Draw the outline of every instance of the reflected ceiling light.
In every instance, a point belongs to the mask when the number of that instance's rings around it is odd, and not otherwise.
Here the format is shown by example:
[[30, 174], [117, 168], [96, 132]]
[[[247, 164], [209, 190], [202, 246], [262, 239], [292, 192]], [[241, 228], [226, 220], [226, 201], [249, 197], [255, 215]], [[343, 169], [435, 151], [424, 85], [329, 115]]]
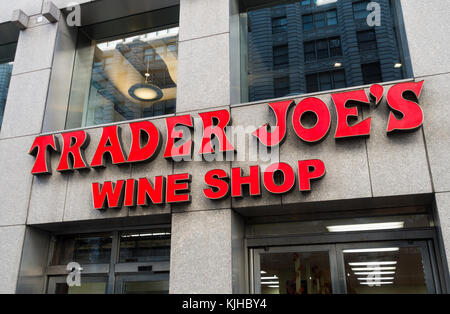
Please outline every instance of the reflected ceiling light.
[[278, 285], [279, 283], [279, 281], [269, 281], [265, 282], [261, 282], [262, 285]]
[[316, 5], [319, 6], [320, 6], [333, 3], [337, 2], [337, 0], [316, 0]]
[[261, 274], [266, 274], [266, 271], [262, 271], [264, 270], [260, 271]]
[[397, 247], [394, 247], [390, 248], [379, 248], [361, 249], [348, 249], [342, 251], [345, 253], [358, 253], [377, 252], [388, 252], [399, 251], [399, 248]]
[[359, 268], [352, 268], [352, 271], [368, 271], [385, 270], [394, 270], [397, 268], [395, 267], [363, 267]]
[[139, 101], [146, 102], [155, 101], [160, 99], [163, 97], [163, 93], [161, 89], [157, 86], [150, 83], [149, 80], [150, 75], [149, 70], [149, 66], [150, 58], [147, 65], [147, 71], [145, 74], [145, 82], [136, 84], [132, 86], [128, 91], [129, 95], [133, 98]]
[[392, 229], [396, 229], [403, 228], [404, 224], [404, 222], [389, 222], [385, 223], [377, 223], [361, 224], [343, 225], [329, 226], [325, 227], [327, 228], [329, 232], [337, 232], [360, 231], [379, 230]]
[[395, 261], [376, 261], [374, 262], [352, 262], [348, 264], [351, 266], [371, 266], [388, 265], [395, 265], [398, 263]]
[[271, 276], [267, 277], [261, 277], [261, 280], [276, 280], [279, 278], [276, 276]]
[[367, 281], [370, 280], [374, 281], [385, 280], [394, 280], [394, 277], [376, 277], [374, 278], [357, 278], [357, 280]]
[[394, 68], [398, 68], [397, 69], [402, 67], [402, 63], [396, 63], [394, 66]]
[[270, 285], [267, 287], [272, 288], [279, 288], [279, 285]]
[[335, 62], [334, 67], [336, 67], [337, 68], [342, 66], [342, 63], [338, 62]]
[[395, 271], [372, 271], [370, 272], [356, 272], [353, 274], [358, 275], [390, 275], [395, 274]]
[[360, 284], [367, 285], [384, 285], [393, 284], [393, 282], [391, 281], [387, 282], [360, 282]]

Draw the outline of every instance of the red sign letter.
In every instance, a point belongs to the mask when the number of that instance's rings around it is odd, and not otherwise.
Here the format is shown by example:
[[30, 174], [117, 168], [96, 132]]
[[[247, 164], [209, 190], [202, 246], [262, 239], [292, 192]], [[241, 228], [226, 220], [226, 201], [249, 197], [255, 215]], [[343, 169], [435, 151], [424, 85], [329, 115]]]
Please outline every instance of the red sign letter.
[[325, 166], [323, 161], [317, 159], [315, 160], [311, 160], [299, 161], [298, 164], [299, 184], [299, 188], [302, 192], [311, 190], [311, 179], [318, 179], [322, 178], [325, 174]]
[[44, 174], [51, 174], [52, 172], [50, 162], [50, 156], [47, 155], [47, 150], [50, 146], [54, 151], [59, 151], [58, 142], [54, 135], [49, 135], [45, 136], [36, 137], [30, 149], [29, 154], [36, 157], [34, 165], [31, 172], [33, 175]]
[[[191, 182], [191, 176], [187, 173], [179, 174], [169, 175], [167, 180], [166, 199], [167, 203], [175, 203], [190, 202], [191, 198], [189, 194], [190, 191], [189, 186], [189, 182]], [[179, 194], [176, 192], [184, 192], [184, 194]]]
[[186, 141], [183, 145], [175, 146], [175, 141], [183, 138], [184, 132], [181, 130], [175, 130], [176, 125], [183, 125], [192, 129], [193, 123], [191, 115], [184, 115], [182, 116], [177, 116], [166, 118], [167, 134], [167, 142], [165, 151], [164, 158], [170, 158], [179, 157], [177, 158], [189, 157], [191, 156], [192, 146], [192, 140]]
[[286, 124], [287, 116], [289, 108], [293, 102], [292, 100], [288, 100], [274, 103], [269, 103], [269, 107], [271, 108], [275, 115], [276, 121], [275, 126], [273, 131], [269, 132], [267, 129], [268, 125], [267, 123], [255, 131], [252, 135], [258, 138], [261, 143], [266, 146], [271, 147], [278, 145], [284, 141], [286, 134]]
[[[159, 130], [155, 126], [154, 124], [149, 121], [144, 121], [140, 122], [130, 123], [130, 127], [132, 134], [132, 143], [130, 153], [127, 162], [132, 163], [136, 162], [140, 162], [150, 160], [155, 156], [160, 147], [161, 143], [160, 138], [161, 138]], [[147, 142], [141, 147], [141, 136], [142, 132], [145, 132], [147, 137]]]
[[199, 113], [203, 123], [203, 133], [202, 144], [200, 149], [199, 154], [211, 154], [215, 152], [211, 144], [211, 138], [213, 134], [219, 143], [219, 147], [218, 151], [219, 153], [234, 151], [234, 148], [229, 141], [226, 136], [224, 128], [229, 124], [230, 120], [230, 114], [228, 110], [219, 110], [215, 111], [203, 113]]
[[110, 181], [106, 182], [102, 185], [98, 183], [92, 183], [93, 193], [93, 198], [94, 208], [98, 210], [108, 208], [120, 208], [123, 200], [123, 189], [125, 181], [120, 179], [115, 185]]
[[360, 90], [356, 91], [353, 91], [335, 94], [331, 95], [334, 102], [337, 113], [337, 127], [335, 135], [335, 139], [342, 138], [360, 136], [367, 136], [370, 134], [371, 124], [371, 118], [368, 118], [352, 126], [347, 123], [349, 123], [348, 118], [351, 117], [358, 117], [358, 108], [356, 107], [348, 108], [347, 105], [351, 103], [358, 104], [365, 104], [370, 105], [370, 103], [366, 93], [364, 90]]
[[135, 206], [136, 190], [136, 180], [132, 179], [128, 179], [127, 181], [126, 179], [125, 193], [124, 206], [128, 207], [132, 207]]
[[111, 157], [113, 164], [122, 164], [126, 162], [120, 141], [120, 129], [116, 124], [116, 126], [103, 127], [103, 133], [94, 156], [91, 163], [91, 167], [104, 167], [104, 154], [109, 153]]
[[218, 200], [226, 197], [229, 191], [229, 184], [224, 179], [228, 179], [228, 175], [225, 170], [219, 169], [215, 169], [206, 173], [205, 178], [205, 183], [211, 187], [203, 190], [204, 195], [209, 199]]
[[155, 181], [154, 188], [151, 182], [146, 178], [140, 178], [139, 180], [137, 205], [142, 206], [148, 206], [148, 197], [153, 204], [164, 204], [164, 196], [165, 178], [161, 176], [156, 176]]
[[[76, 169], [77, 170], [89, 168], [86, 162], [82, 151], [80, 151], [85, 149], [89, 142], [89, 138], [88, 134], [84, 131], [74, 131], [76, 132], [65, 133], [61, 134], [63, 138], [63, 147], [61, 156], [57, 171], [61, 172], [68, 171]], [[69, 156], [71, 156], [73, 161], [73, 165], [69, 167]]]
[[[280, 194], [288, 192], [292, 189], [295, 183], [295, 176], [294, 171], [291, 166], [286, 163], [274, 163], [265, 169], [263, 180], [265, 188], [270, 192], [276, 194]], [[281, 171], [283, 174], [283, 184], [275, 184], [274, 176], [277, 171]]]
[[253, 196], [261, 196], [260, 174], [260, 170], [259, 166], [250, 166], [250, 175], [243, 177], [241, 168], [232, 168], [231, 185], [232, 183], [232, 197], [243, 197], [243, 193], [242, 188], [243, 185], [249, 185], [250, 195]]
[[[294, 110], [293, 117], [293, 127], [295, 132], [299, 138], [306, 142], [317, 142], [323, 139], [327, 134], [330, 128], [331, 124], [331, 118], [329, 110], [326, 104], [322, 100], [312, 97], [310, 97], [305, 99], [298, 103]], [[301, 116], [306, 112], [311, 112], [316, 115], [317, 121], [315, 125], [310, 128], [306, 128], [302, 125], [301, 120]]]
[[[423, 113], [421, 108], [418, 104], [418, 100], [420, 97], [424, 81], [416, 83], [413, 82], [409, 83], [402, 83], [395, 85], [388, 90], [387, 98], [388, 106], [394, 111], [399, 112], [403, 117], [398, 120], [393, 112], [390, 112], [387, 130], [387, 134], [397, 131], [413, 130], [419, 128], [423, 122]], [[408, 100], [404, 98], [404, 94], [409, 91], [413, 93], [417, 101]]]

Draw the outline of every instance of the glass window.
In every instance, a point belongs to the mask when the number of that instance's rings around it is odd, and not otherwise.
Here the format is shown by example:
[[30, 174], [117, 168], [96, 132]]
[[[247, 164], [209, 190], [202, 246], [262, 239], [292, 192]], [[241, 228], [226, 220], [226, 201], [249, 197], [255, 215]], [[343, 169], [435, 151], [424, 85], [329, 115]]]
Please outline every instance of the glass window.
[[76, 262], [80, 264], [105, 264], [110, 262], [112, 243], [112, 234], [94, 234], [90, 235], [64, 236], [57, 237], [55, 247], [52, 263], [52, 265], [65, 265], [71, 262]]
[[358, 2], [353, 4], [353, 12], [354, 18], [355, 20], [362, 19], [366, 19], [369, 13], [370, 13], [367, 9], [367, 7], [369, 3], [369, 1], [361, 1], [363, 2]]
[[11, 76], [12, 75], [13, 63], [11, 62], [7, 62], [9, 63], [0, 63], [0, 129], [2, 124], [4, 111], [6, 103]]
[[144, 262], [165, 260], [169, 260], [170, 256], [170, 229], [158, 229], [149, 231], [130, 232], [122, 233], [120, 236], [120, 241], [119, 262]]
[[365, 30], [367, 31], [363, 31], [357, 32], [357, 36], [358, 44], [360, 52], [367, 52], [374, 51], [378, 48], [377, 47], [376, 35], [374, 30]]
[[424, 271], [424, 265], [420, 248], [415, 246], [407, 247], [397, 247], [393, 246], [376, 248], [363, 246], [343, 250], [345, 269], [346, 275], [347, 293], [352, 294], [407, 294], [411, 293], [418, 294], [427, 294], [427, 289]]
[[336, 70], [338, 71], [325, 72], [310, 74], [306, 76], [307, 92], [310, 93], [319, 91], [323, 91], [342, 88], [346, 87], [346, 83], [345, 74], [344, 70]]
[[319, 252], [265, 253], [261, 254], [260, 261], [261, 273], [260, 281], [261, 283], [260, 290], [262, 294], [332, 294], [332, 286], [329, 255], [327, 251]]
[[274, 83], [275, 95], [277, 97], [282, 97], [287, 95], [288, 93], [289, 95], [289, 77], [285, 76], [287, 77], [283, 77], [274, 79]]
[[368, 84], [377, 83], [382, 81], [382, 75], [379, 61], [374, 63], [366, 64], [361, 65], [362, 72], [363, 76], [364, 84]]
[[[397, 5], [395, 0], [385, 0], [391, 4], [381, 11], [383, 23], [379, 26], [369, 27], [365, 21], [354, 18], [354, 12], [357, 16], [359, 10], [367, 15], [366, 5], [368, 1], [342, 0], [318, 2], [296, 0], [298, 1], [278, 2], [272, 5], [243, 7], [241, 15], [243, 25], [251, 26], [253, 31], [240, 36], [241, 42], [242, 97], [241, 102], [247, 102], [276, 98], [279, 90], [274, 85], [280, 77], [289, 77], [289, 95], [298, 95], [330, 89], [359, 86], [372, 82], [394, 81], [408, 78], [406, 73], [412, 73], [408, 67], [394, 68], [395, 64], [409, 65], [402, 57], [408, 53], [401, 50], [407, 46], [406, 39], [401, 34], [406, 33], [400, 29], [404, 26], [398, 19]], [[299, 36], [281, 36], [275, 31], [283, 29], [301, 30]], [[388, 42], [394, 43], [380, 54], [377, 50], [377, 43]], [[361, 65], [377, 63], [383, 67]], [[242, 31], [247, 31], [248, 27], [243, 27]]]
[[283, 67], [287, 67], [289, 63], [289, 56], [288, 45], [283, 45], [281, 46], [277, 46], [273, 47], [273, 63], [274, 67], [278, 68]]
[[281, 17], [277, 18], [273, 18], [272, 21], [272, 32], [273, 34], [287, 31], [287, 21], [286, 17]]
[[66, 124], [66, 128], [73, 128], [89, 126], [174, 113], [175, 109], [177, 84], [178, 34], [178, 26], [168, 29], [155, 32], [150, 31], [116, 40], [92, 41], [85, 38], [80, 34], [75, 63]]

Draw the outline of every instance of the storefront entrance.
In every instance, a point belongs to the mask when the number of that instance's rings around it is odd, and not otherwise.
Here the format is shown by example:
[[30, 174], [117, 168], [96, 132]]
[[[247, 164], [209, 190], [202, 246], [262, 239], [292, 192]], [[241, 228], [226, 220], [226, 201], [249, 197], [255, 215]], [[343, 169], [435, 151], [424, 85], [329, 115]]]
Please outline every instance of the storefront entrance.
[[326, 294], [337, 293], [360, 294], [403, 294], [407, 293], [422, 294], [431, 294], [439, 292], [435, 269], [436, 262], [431, 254], [432, 248], [432, 241], [409, 241], [383, 241], [356, 243], [329, 244], [323, 245], [279, 246], [251, 249], [251, 255], [253, 259], [254, 292], [266, 294]]

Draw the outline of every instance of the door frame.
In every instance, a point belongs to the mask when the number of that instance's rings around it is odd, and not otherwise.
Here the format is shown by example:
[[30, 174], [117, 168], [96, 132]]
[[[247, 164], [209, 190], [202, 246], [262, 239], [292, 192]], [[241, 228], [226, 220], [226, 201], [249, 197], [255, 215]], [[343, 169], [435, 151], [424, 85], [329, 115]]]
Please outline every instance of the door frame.
[[[341, 263], [337, 257], [337, 249], [338, 245], [349, 245], [354, 244], [382, 242], [385, 244], [395, 242], [425, 242], [427, 249], [423, 252], [427, 253], [431, 276], [434, 280], [433, 286], [436, 293], [448, 293], [446, 289], [446, 283], [449, 279], [444, 267], [442, 258], [439, 254], [438, 248], [439, 242], [434, 228], [418, 228], [406, 230], [387, 230], [383, 231], [351, 232], [301, 235], [283, 236], [270, 236], [250, 238], [246, 239], [247, 244], [249, 273], [248, 280], [248, 285], [250, 293], [259, 293], [261, 286], [256, 284], [260, 277], [255, 267], [260, 267], [258, 251], [277, 248], [284, 248], [288, 251], [292, 251], [292, 248], [303, 248], [326, 245], [335, 246], [337, 271], [338, 276], [342, 276], [342, 267], [337, 263]], [[346, 285], [345, 280], [337, 280], [332, 277], [338, 284], [336, 290], [334, 288], [335, 284], [333, 282], [333, 293], [346, 293]]]

